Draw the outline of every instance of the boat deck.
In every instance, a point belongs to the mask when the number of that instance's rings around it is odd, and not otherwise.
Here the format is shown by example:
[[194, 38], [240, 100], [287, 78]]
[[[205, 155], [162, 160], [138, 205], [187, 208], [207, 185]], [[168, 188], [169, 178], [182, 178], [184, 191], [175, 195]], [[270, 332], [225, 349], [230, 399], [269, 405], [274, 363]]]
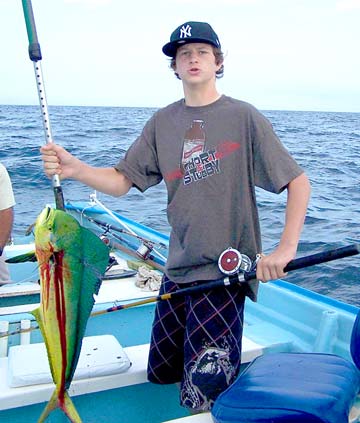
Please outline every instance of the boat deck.
[[[16, 345], [16, 355], [10, 352], [9, 357], [0, 358], [0, 410], [32, 404], [49, 400], [54, 387], [51, 378], [45, 347], [41, 344]], [[146, 373], [149, 344], [138, 345], [129, 347], [123, 349], [132, 365], [123, 372], [115, 372], [109, 375], [109, 368], [113, 366], [114, 359], [109, 354], [110, 347], [114, 351], [114, 345], [109, 346], [106, 336], [90, 337], [97, 338], [98, 353], [97, 366], [93, 368], [91, 377], [84, 377], [85, 372], [89, 373], [89, 365], [85, 358], [92, 354], [94, 342], [90, 342], [90, 339], [85, 338], [79, 361], [78, 371], [75, 375], [69, 391], [70, 396], [74, 396], [144, 383], [147, 383], [147, 373]], [[242, 362], [247, 363], [263, 353], [265, 347], [270, 350], [270, 345], [260, 345], [245, 337], [243, 341]], [[25, 363], [34, 362], [34, 353], [36, 357], [37, 365], [30, 368]], [[34, 352], [33, 345], [38, 346]], [[49, 383], [42, 383], [48, 379]], [[279, 345], [273, 345], [278, 349]]]
[[[75, 375], [69, 391], [86, 422], [92, 422], [90, 406], [99, 398], [107, 403], [112, 397], [111, 408], [117, 407], [118, 412], [125, 413], [124, 409], [129, 409], [129, 416], [137, 416], [136, 422], [148, 421], [146, 414], [147, 407], [152, 407], [154, 399], [167, 398], [166, 411], [162, 410], [158, 417], [152, 416], [151, 422], [184, 423], [209, 423], [213, 421], [209, 412], [185, 417], [189, 413], [178, 405], [178, 389], [175, 384], [167, 386], [150, 384], [147, 380], [148, 343], [153, 315], [153, 303], [145, 307], [134, 307], [114, 313], [108, 313], [89, 319], [87, 332], [81, 356], [91, 355], [90, 338], [100, 336], [99, 351], [102, 370], [89, 368], [92, 364], [83, 364], [80, 356], [78, 368], [80, 375]], [[290, 351], [318, 351], [338, 354], [349, 358], [348, 339], [357, 310], [352, 307], [340, 307], [334, 301], [324, 300], [312, 294], [304, 293], [301, 288], [289, 287], [281, 282], [261, 285], [258, 304], [246, 301], [245, 321], [241, 362], [245, 365], [258, 356], [269, 352]], [[24, 343], [15, 337], [0, 349], [7, 351], [9, 347], [18, 349], [17, 362], [11, 355], [0, 358], [0, 421], [3, 417], [12, 423], [23, 422], [17, 415], [19, 409], [24, 406], [23, 412], [38, 416], [44, 404], [50, 397], [54, 388], [50, 375], [44, 346], [40, 346], [42, 339], [37, 329]], [[131, 303], [141, 299], [157, 297], [159, 291], [145, 291], [135, 285], [135, 275], [122, 278], [104, 280], [94, 307], [95, 311], [103, 310], [114, 305]], [[0, 322], [10, 321], [11, 330], [17, 330], [22, 319], [32, 319], [32, 326], [36, 323], [29, 313], [39, 304], [34, 303], [0, 307]], [[110, 370], [114, 362], [108, 361], [108, 348], [104, 338], [110, 332], [117, 343], [121, 343], [132, 365], [121, 373]], [[39, 292], [39, 285], [35, 282], [0, 287], [0, 305], [4, 304], [4, 299], [19, 295], [32, 297]], [[36, 361], [38, 366], [32, 366], [30, 375], [23, 363], [34, 363], [33, 343], [37, 343]], [[112, 271], [128, 271], [126, 260], [119, 259], [119, 266]], [[21, 381], [25, 371], [28, 383], [14, 382], [14, 374]], [[359, 422], [356, 410], [352, 415], [351, 423]], [[360, 400], [356, 404], [360, 409]]]

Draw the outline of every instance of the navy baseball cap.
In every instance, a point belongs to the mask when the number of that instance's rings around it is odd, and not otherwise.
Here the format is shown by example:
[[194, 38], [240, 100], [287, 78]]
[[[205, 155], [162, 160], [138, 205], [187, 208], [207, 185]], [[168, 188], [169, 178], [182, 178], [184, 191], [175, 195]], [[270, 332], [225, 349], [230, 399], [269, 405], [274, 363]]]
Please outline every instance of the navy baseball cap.
[[170, 57], [175, 57], [177, 49], [182, 45], [188, 43], [205, 43], [210, 44], [218, 48], [221, 48], [221, 45], [216, 33], [213, 29], [208, 23], [202, 22], [189, 21], [181, 25], [173, 31], [170, 38], [170, 42], [169, 42], [163, 46], [162, 50], [164, 54]]

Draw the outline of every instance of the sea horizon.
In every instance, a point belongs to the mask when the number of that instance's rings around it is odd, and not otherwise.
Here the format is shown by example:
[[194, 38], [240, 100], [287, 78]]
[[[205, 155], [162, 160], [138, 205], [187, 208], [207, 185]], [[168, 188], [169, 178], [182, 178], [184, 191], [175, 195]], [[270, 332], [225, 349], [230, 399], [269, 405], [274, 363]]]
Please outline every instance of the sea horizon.
[[[133, 105], [129, 106], [119, 105], [97, 105], [75, 104], [48, 104], [48, 108], [57, 107], [76, 107], [81, 108], [85, 107], [94, 108], [118, 108], [141, 109], [146, 109], [157, 110], [167, 105], [155, 106], [141, 106]], [[341, 110], [337, 111], [337, 110], [310, 109], [274, 108], [258, 108], [254, 103], [248, 102], [253, 105], [260, 111], [269, 112], [273, 111], [282, 112], [292, 112], [321, 113], [341, 113], [360, 114], [360, 109], [357, 111], [345, 110], [347, 111]], [[38, 107], [40, 111], [40, 105], [35, 103], [30, 104], [12, 103], [0, 103], [0, 106], [33, 107]], [[174, 102], [181, 99], [180, 97], [176, 100], [175, 98]], [[249, 101], [241, 100], [247, 102]]]

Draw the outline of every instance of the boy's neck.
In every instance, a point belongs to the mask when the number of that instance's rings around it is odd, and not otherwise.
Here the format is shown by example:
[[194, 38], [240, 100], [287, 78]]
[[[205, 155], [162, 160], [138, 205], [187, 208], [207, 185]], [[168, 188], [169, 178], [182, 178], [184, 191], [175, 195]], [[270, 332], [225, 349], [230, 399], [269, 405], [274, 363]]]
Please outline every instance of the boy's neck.
[[205, 106], [214, 102], [219, 99], [221, 95], [219, 93], [216, 89], [216, 87], [209, 89], [196, 89], [198, 90], [191, 89], [184, 88], [185, 105], [192, 107], [196, 107]]

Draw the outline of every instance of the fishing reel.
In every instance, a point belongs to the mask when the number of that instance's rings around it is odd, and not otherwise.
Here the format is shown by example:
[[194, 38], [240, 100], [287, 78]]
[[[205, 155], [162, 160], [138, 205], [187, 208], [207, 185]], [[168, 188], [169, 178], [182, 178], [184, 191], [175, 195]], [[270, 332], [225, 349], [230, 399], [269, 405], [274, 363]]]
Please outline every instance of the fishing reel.
[[136, 251], [136, 253], [141, 259], [146, 260], [148, 259], [154, 247], [150, 242], [143, 241], [140, 245]]
[[237, 250], [230, 247], [222, 252], [218, 260], [218, 265], [219, 269], [223, 274], [228, 275], [232, 275], [236, 273], [249, 272], [255, 267], [257, 262], [253, 263], [251, 259], [246, 255], [241, 253]]
[[110, 242], [111, 243], [109, 238], [106, 235], [106, 233], [103, 234], [99, 236], [100, 239], [105, 245], [110, 246]]
[[[154, 245], [150, 242], [143, 240], [135, 252], [138, 257], [143, 260], [147, 260], [150, 256], [150, 255], [154, 248]], [[110, 230], [106, 230], [104, 233], [99, 236], [99, 237], [105, 245], [109, 246], [111, 245], [111, 241], [110, 239], [107, 235], [109, 231]]]

